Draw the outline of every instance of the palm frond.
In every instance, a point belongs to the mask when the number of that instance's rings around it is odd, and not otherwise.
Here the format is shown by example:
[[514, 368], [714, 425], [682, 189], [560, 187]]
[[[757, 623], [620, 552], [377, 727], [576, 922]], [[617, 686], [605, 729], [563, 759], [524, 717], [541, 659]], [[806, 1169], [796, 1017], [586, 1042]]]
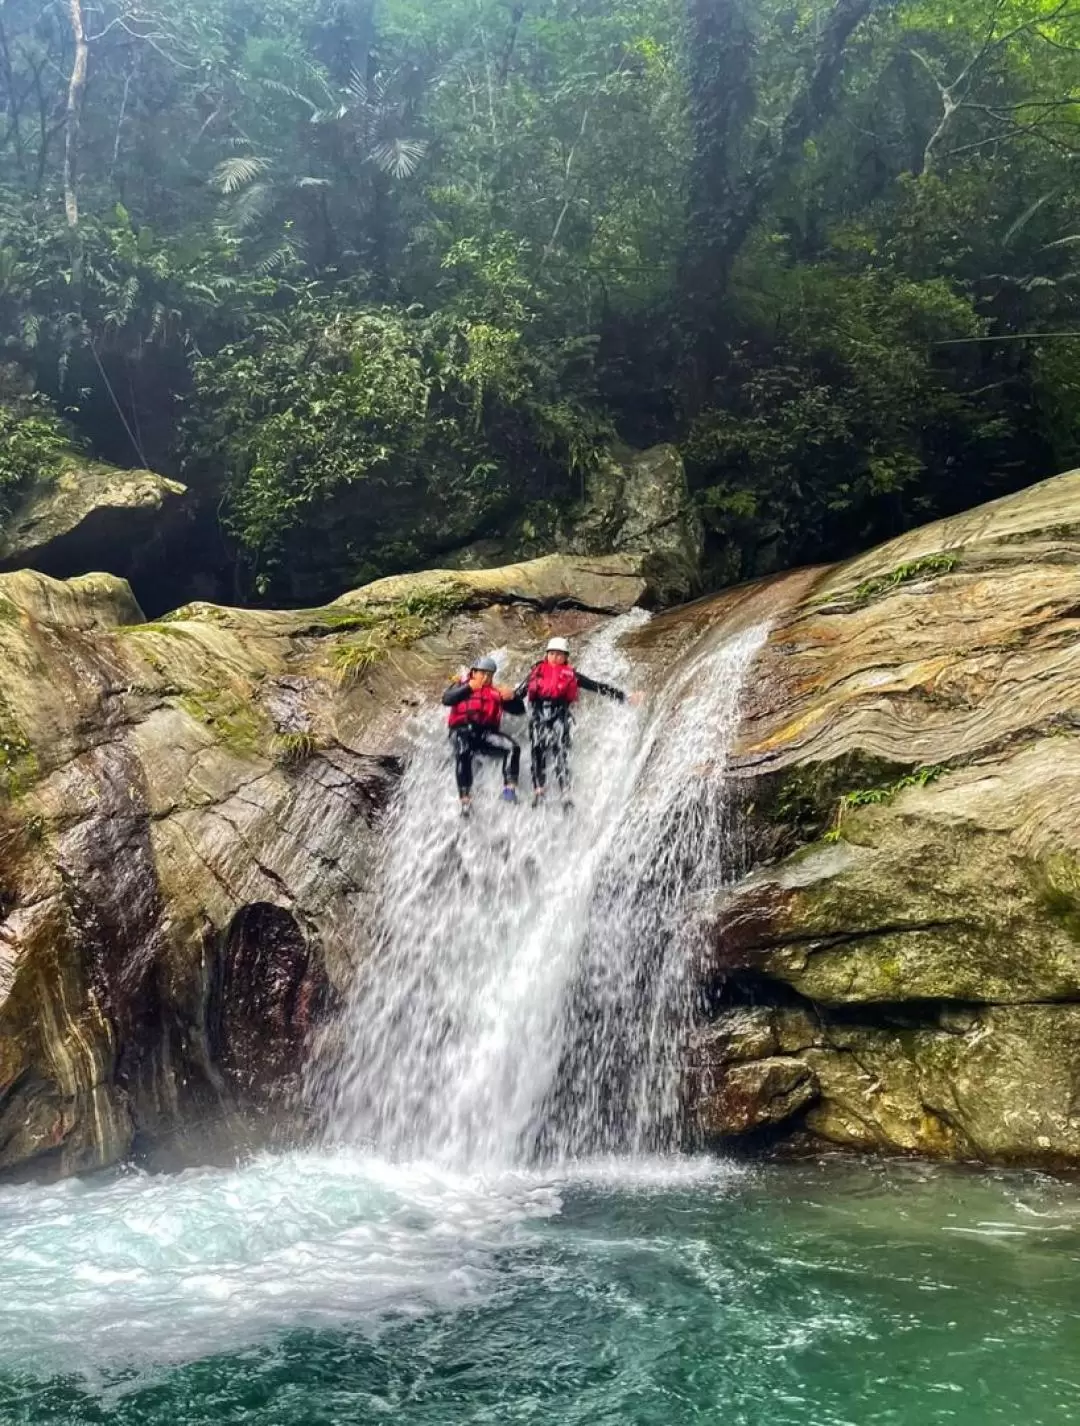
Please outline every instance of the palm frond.
[[251, 229], [266, 213], [274, 205], [275, 191], [270, 183], [256, 183], [240, 193], [226, 215], [225, 224], [227, 230], [236, 234], [241, 234]]
[[296, 88], [281, 81], [267, 77], [263, 77], [258, 80], [261, 87], [271, 92], [291, 99], [304, 105], [310, 110], [315, 110], [317, 107], [313, 100]]
[[370, 151], [370, 158], [381, 171], [397, 179], [410, 178], [417, 170], [427, 151], [426, 141], [399, 138], [377, 142]]
[[265, 276], [283, 269], [296, 259], [297, 253], [294, 245], [286, 242], [280, 245], [260, 259], [256, 264], [256, 270], [260, 275]]
[[225, 160], [217, 165], [211, 178], [211, 183], [226, 195], [235, 193], [251, 184], [257, 178], [271, 167], [270, 160], [254, 155], [239, 155]]
[[369, 104], [369, 91], [367, 81], [354, 66], [350, 71], [346, 84], [346, 88], [360, 104], [365, 105]]
[[310, 116], [310, 123], [315, 124], [338, 122], [349, 114], [349, 106], [342, 104], [330, 109], [314, 109]]

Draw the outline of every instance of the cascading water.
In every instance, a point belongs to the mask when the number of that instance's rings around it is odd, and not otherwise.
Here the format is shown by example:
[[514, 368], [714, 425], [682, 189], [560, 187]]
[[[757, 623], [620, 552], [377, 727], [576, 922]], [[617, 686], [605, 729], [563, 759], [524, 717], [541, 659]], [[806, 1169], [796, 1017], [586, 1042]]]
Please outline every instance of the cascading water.
[[[344, 1049], [329, 1079], [329, 1133], [337, 1141], [370, 1143], [381, 1154], [438, 1161], [458, 1167], [495, 1166], [603, 1152], [665, 1150], [678, 1144], [678, 1053], [694, 1004], [687, 959], [693, 944], [690, 898], [720, 882], [730, 864], [724, 780], [742, 677], [766, 630], [756, 627], [726, 642], [708, 635], [665, 686], [650, 714], [595, 699], [583, 699], [575, 737], [575, 811], [505, 807], [490, 784], [481, 783], [470, 823], [458, 821], [443, 734], [432, 715], [416, 732], [416, 745], [389, 825], [376, 951], [359, 971], [343, 1020]], [[580, 656], [586, 671], [616, 683], [633, 679], [618, 639], [647, 616], [636, 614], [611, 623]]]
[[[678, 1144], [678, 1048], [693, 1013], [694, 898], [735, 869], [724, 774], [740, 686], [762, 630], [727, 641], [709, 633], [671, 670], [649, 713], [585, 701], [576, 749], [577, 810], [572, 817], [502, 807], [491, 780], [479, 790], [473, 823], [458, 824], [444, 739], [434, 712], [426, 717], [390, 828], [379, 942], [346, 1008], [344, 1057], [329, 1087], [330, 1132], [346, 1143], [258, 1156], [230, 1167], [153, 1175], [127, 1171], [56, 1184], [0, 1186], [0, 1421], [17, 1426], [175, 1426], [175, 1422], [310, 1426], [391, 1419], [403, 1426], [454, 1426], [511, 1419], [520, 1426], [675, 1426], [724, 1420], [762, 1426], [874, 1421], [962, 1426], [1067, 1426], [1080, 1410], [1075, 1284], [1066, 1268], [1080, 1241], [1080, 1201], [1074, 1187], [1043, 1176], [954, 1174], [917, 1163], [761, 1164], [752, 1175], [714, 1159], [659, 1153]], [[616, 642], [626, 623], [611, 625], [581, 656], [588, 672], [631, 683]]]

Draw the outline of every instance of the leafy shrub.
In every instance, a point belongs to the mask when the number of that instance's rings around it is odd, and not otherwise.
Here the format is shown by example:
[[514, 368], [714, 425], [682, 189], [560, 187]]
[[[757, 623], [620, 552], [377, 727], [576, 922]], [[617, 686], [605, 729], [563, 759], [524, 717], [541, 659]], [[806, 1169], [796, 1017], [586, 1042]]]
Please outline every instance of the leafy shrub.
[[54, 476], [71, 448], [71, 439], [65, 427], [42, 398], [25, 396], [16, 406], [0, 405], [0, 512], [10, 508], [11, 497], [34, 482]]

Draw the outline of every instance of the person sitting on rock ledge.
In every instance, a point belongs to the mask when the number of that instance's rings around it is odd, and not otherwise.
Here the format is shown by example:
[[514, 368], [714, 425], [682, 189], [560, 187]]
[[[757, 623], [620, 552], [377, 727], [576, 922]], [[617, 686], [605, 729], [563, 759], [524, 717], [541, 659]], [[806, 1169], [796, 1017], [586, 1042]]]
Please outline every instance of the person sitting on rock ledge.
[[621, 689], [592, 679], [576, 670], [570, 663], [570, 645], [564, 637], [553, 637], [548, 642], [544, 658], [534, 666], [514, 691], [516, 698], [528, 698], [533, 806], [541, 805], [546, 795], [548, 758], [552, 761], [556, 781], [566, 809], [572, 808], [569, 756], [572, 738], [573, 706], [581, 691], [592, 692], [616, 701], [638, 703], [641, 697], [638, 693], [628, 695]]
[[448, 723], [455, 761], [455, 770], [462, 815], [467, 817], [471, 809], [474, 758], [478, 755], [501, 759], [504, 785], [502, 795], [504, 802], [516, 803], [521, 750], [517, 741], [500, 730], [503, 712], [520, 714], [525, 712], [524, 700], [512, 688], [495, 686], [496, 661], [489, 657], [481, 657], [442, 694], [442, 703], [450, 708]]

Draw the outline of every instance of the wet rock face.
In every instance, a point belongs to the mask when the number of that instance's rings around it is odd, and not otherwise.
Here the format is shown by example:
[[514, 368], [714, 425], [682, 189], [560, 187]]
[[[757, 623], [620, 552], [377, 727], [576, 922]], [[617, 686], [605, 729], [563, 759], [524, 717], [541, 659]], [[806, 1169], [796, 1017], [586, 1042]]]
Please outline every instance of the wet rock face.
[[[748, 1120], [772, 1113], [769, 1074], [778, 1057], [802, 1066], [818, 1087], [786, 1120], [789, 1129], [829, 1143], [998, 1161], [1080, 1162], [1080, 820], [1080, 474], [1074, 473], [909, 535], [789, 592], [748, 688], [735, 770], [748, 819], [750, 870], [704, 914], [712, 932], [703, 980], [717, 1012], [707, 1032], [711, 1079], [689, 1074], [697, 1119], [709, 1138], [743, 1135]], [[756, 1109], [747, 1109], [747, 1084], [757, 1088]]]
[[661, 445], [645, 451], [617, 450], [590, 474], [584, 507], [563, 536], [565, 547], [572, 552], [586, 554], [609, 550], [639, 555], [657, 601], [665, 606], [691, 597], [700, 586], [705, 533], [699, 516], [691, 504], [682, 460], [675, 446]]
[[399, 777], [409, 719], [437, 697], [464, 660], [494, 647], [510, 649], [522, 668], [551, 632], [576, 633], [636, 604], [648, 586], [632, 558], [552, 559], [469, 576], [438, 572], [377, 582], [324, 608], [283, 613], [192, 605], [165, 621], [146, 623], [123, 580], [97, 575], [61, 582], [27, 571], [0, 576], [0, 1175], [56, 1176], [101, 1167], [133, 1154], [157, 1157], [179, 1144], [177, 1162], [204, 1157], [208, 1144], [250, 1145], [296, 1131], [300, 1071], [314, 1034], [354, 963], [366, 953], [373, 917], [381, 819]]
[[234, 918], [218, 954], [209, 1015], [209, 1036], [216, 1064], [235, 1093], [262, 1105], [299, 1092], [301, 1071], [311, 1032], [322, 1021], [331, 990], [324, 966], [312, 950], [293, 916], [283, 907], [262, 903], [240, 909]]

